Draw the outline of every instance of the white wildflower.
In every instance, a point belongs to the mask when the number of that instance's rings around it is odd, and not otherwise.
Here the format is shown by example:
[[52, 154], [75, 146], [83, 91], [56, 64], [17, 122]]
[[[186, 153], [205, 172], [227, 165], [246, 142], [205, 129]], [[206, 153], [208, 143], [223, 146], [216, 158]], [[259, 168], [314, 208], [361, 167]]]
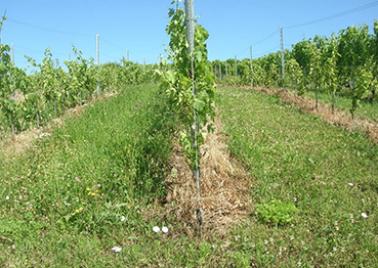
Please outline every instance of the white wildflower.
[[7, 200], [11, 199], [10, 198], [8, 195], [4, 198]]
[[362, 213], [361, 214], [362, 218], [367, 219], [368, 218], [368, 214], [364, 212]]
[[162, 232], [165, 234], [167, 234], [169, 230], [168, 227], [163, 226], [162, 228]]
[[152, 230], [154, 231], [152, 232], [159, 233], [160, 231], [160, 227], [156, 226], [154, 226]]
[[122, 217], [120, 218], [121, 222], [124, 222], [128, 219], [124, 216], [120, 216]]
[[41, 133], [39, 136], [40, 139], [47, 138], [45, 137], [49, 137], [52, 135], [49, 133]]
[[120, 253], [122, 250], [122, 248], [118, 246], [113, 246], [115, 247], [111, 247], [113, 248], [111, 249], [113, 253]]
[[349, 186], [352, 187], [355, 185], [352, 183], [348, 183]]

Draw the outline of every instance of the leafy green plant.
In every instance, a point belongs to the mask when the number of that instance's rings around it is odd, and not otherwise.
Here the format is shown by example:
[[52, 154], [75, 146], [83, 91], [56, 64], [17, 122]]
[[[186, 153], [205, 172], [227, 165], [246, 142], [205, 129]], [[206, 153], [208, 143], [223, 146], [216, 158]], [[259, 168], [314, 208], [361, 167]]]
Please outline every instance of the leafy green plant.
[[[205, 131], [212, 131], [212, 122], [215, 114], [214, 95], [215, 84], [210, 65], [207, 59], [207, 52], [206, 41], [208, 38], [208, 32], [200, 25], [196, 24], [195, 30], [194, 59], [194, 67], [195, 71], [194, 80], [192, 82], [191, 59], [188, 49], [188, 42], [186, 38], [185, 11], [180, 8], [169, 10], [170, 23], [167, 28], [167, 32], [170, 36], [169, 51], [169, 58], [172, 64], [168, 66], [166, 62], [161, 70], [157, 71], [162, 81], [161, 86], [162, 90], [168, 98], [170, 107], [175, 110], [183, 127], [181, 134], [182, 142], [189, 158], [192, 166], [194, 166], [197, 152], [204, 139]], [[193, 136], [193, 122], [197, 121], [199, 132]], [[194, 146], [194, 139], [198, 141], [197, 146]], [[193, 85], [197, 93], [193, 95]]]
[[[377, 101], [378, 83], [378, 21], [374, 21], [373, 30], [369, 32], [368, 26], [354, 27], [349, 27], [330, 37], [315, 36], [311, 39], [305, 39], [293, 45], [292, 49], [285, 52], [286, 65], [284, 85], [294, 90], [300, 95], [313, 92], [317, 109], [320, 101], [324, 99], [325, 94], [329, 95], [331, 107], [334, 113], [336, 107], [350, 111], [353, 117], [363, 102], [373, 104]], [[253, 73], [248, 66], [248, 58], [237, 62], [239, 77], [229, 76], [229, 70], [235, 66], [235, 60], [230, 59], [223, 61], [216, 60], [212, 62], [213, 72], [220, 82], [227, 85], [249, 85], [253, 79], [255, 85], [259, 86], [274, 87], [281, 86], [280, 75], [280, 53], [274, 52], [252, 61]], [[348, 108], [344, 104], [336, 103], [336, 97], [349, 99]], [[375, 119], [374, 116], [367, 117]], [[367, 114], [364, 110], [362, 113]]]
[[39, 127], [44, 125], [51, 119], [60, 115], [68, 108], [85, 103], [95, 95], [96, 86], [97, 80], [102, 88], [101, 92], [112, 91], [118, 91], [128, 85], [134, 85], [152, 81], [152, 65], [147, 68], [135, 63], [128, 61], [122, 61], [119, 65], [118, 63], [95, 66], [92, 59], [85, 59], [81, 51], [74, 47], [73, 51], [75, 55], [75, 59], [65, 62], [68, 71], [64, 70], [54, 58], [50, 49], [46, 49], [42, 60], [39, 64], [32, 57], [26, 57], [32, 70], [32, 74], [28, 74], [23, 70], [17, 67], [11, 62], [10, 53], [10, 46], [0, 43], [0, 132], [7, 132], [11, 130], [15, 133], [22, 131], [31, 127]]
[[262, 222], [267, 223], [278, 225], [282, 225], [287, 224], [293, 222], [294, 218], [298, 211], [294, 204], [290, 203], [286, 203], [278, 200], [273, 200], [264, 204], [260, 204], [256, 206], [256, 213], [259, 218]]
[[142, 83], [145, 79], [143, 70], [139, 65], [125, 59], [122, 59], [120, 67], [118, 74], [119, 75], [118, 80], [119, 83], [123, 84], [134, 85]]
[[93, 93], [95, 92], [96, 86], [95, 70], [93, 60], [86, 60], [83, 56], [81, 51], [74, 47], [73, 51], [77, 59], [70, 61], [66, 61], [65, 63], [68, 69], [68, 78], [69, 82], [67, 86], [68, 90], [66, 91], [67, 95], [66, 97], [69, 101], [70, 105], [80, 104], [84, 103], [86, 99], [92, 97]]
[[161, 68], [156, 72], [161, 79], [161, 91], [166, 95], [170, 109], [175, 112], [180, 123], [180, 139], [182, 146], [191, 166], [196, 183], [197, 208], [196, 211], [198, 223], [201, 227], [202, 221], [202, 211], [200, 207], [200, 194], [201, 190], [200, 167], [200, 148], [204, 141], [206, 133], [213, 130], [213, 124], [215, 113], [215, 104], [214, 100], [215, 88], [215, 83], [208, 57], [206, 42], [209, 36], [205, 28], [194, 22], [194, 18], [190, 17], [192, 12], [191, 1], [185, 1], [185, 10], [179, 7], [179, 1], [172, 1], [172, 4], [176, 4], [176, 8], [170, 8], [169, 13], [170, 21], [166, 30], [170, 38], [168, 53], [171, 64], [163, 62]]
[[355, 112], [358, 107], [359, 107], [361, 99], [362, 100], [367, 99], [369, 95], [371, 92], [371, 86], [373, 79], [373, 75], [369, 66], [365, 66], [358, 68], [355, 72], [356, 77], [353, 85], [352, 100], [352, 105], [350, 111], [353, 118], [355, 113]]
[[337, 62], [339, 55], [337, 48], [338, 45], [337, 40], [334, 36], [329, 42], [325, 50], [322, 54], [322, 74], [321, 86], [326, 89], [331, 96], [332, 104], [332, 114], [335, 110], [336, 100], [336, 96], [339, 87], [338, 83], [337, 68]]
[[374, 21], [374, 35], [371, 42], [371, 52], [373, 56], [372, 61], [373, 59], [373, 69], [374, 81], [373, 81], [371, 89], [370, 101], [372, 104], [377, 97], [378, 89], [378, 21]]
[[301, 68], [297, 61], [293, 58], [293, 59], [288, 60], [285, 66], [286, 66], [286, 80], [285, 84], [296, 90], [297, 94], [299, 95], [303, 95], [303, 89], [304, 91], [303, 84], [303, 73]]
[[294, 55], [297, 55], [297, 61], [302, 63], [303, 69], [305, 76], [307, 89], [310, 91], [314, 91], [315, 95], [316, 103], [316, 110], [318, 107], [319, 99], [319, 95], [321, 88], [321, 52], [315, 42], [307, 41], [303, 41], [294, 46]]
[[361, 80], [360, 75], [363, 75], [365, 79], [371, 78], [371, 74], [368, 74], [372, 55], [369, 52], [369, 37], [368, 27], [349, 27], [340, 33], [339, 50], [340, 56], [338, 63], [342, 76], [348, 87], [352, 100], [352, 106], [350, 111], [353, 118], [356, 110], [361, 99], [366, 98], [368, 88], [367, 88], [366, 84], [371, 82]]

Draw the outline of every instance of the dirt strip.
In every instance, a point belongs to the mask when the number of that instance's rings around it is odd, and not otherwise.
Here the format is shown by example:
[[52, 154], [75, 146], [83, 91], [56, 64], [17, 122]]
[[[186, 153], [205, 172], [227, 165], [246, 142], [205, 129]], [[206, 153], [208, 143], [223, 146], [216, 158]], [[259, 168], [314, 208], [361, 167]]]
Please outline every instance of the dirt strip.
[[[332, 113], [332, 109], [330, 105], [319, 102], [317, 110], [316, 107], [316, 100], [302, 96], [298, 96], [293, 92], [289, 90], [285, 89], [276, 89], [260, 87], [257, 87], [252, 89], [253, 90], [274, 96], [278, 96], [285, 103], [289, 104], [294, 105], [302, 111], [318, 116], [330, 124], [342, 127], [350, 131], [359, 131], [365, 133], [374, 143], [378, 143], [378, 123], [371, 121], [367, 119], [357, 117], [353, 118], [348, 112], [339, 109], [335, 109], [334, 113]], [[242, 87], [243, 89], [247, 89], [251, 90], [251, 87]]]

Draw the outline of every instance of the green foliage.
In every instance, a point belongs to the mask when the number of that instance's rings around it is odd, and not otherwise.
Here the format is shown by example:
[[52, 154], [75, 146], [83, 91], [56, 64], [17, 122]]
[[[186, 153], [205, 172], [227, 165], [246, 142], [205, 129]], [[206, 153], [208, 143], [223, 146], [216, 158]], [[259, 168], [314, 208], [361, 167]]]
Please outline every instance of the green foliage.
[[[339, 65], [342, 82], [343, 81], [348, 84], [349, 94], [352, 99], [352, 106], [350, 110], [353, 117], [355, 111], [357, 108], [360, 101], [366, 98], [369, 93], [370, 87], [370, 83], [372, 83], [372, 75], [368, 73], [371, 72], [371, 67], [372, 56], [369, 49], [370, 43], [370, 38], [367, 25], [363, 27], [350, 27], [340, 32], [339, 48], [339, 52], [342, 56], [340, 57], [338, 65]], [[365, 79], [370, 79], [367, 81], [362, 81], [361, 76]]]
[[366, 64], [370, 57], [369, 48], [369, 37], [368, 26], [357, 28], [359, 27], [349, 27], [346, 29], [341, 31], [339, 37], [339, 45], [338, 50], [341, 56], [339, 59], [338, 64], [342, 77], [346, 82], [351, 83], [356, 79], [356, 69]]
[[318, 99], [318, 95], [321, 88], [321, 53], [318, 47], [315, 42], [307, 41], [302, 41], [298, 43], [293, 47], [293, 55], [296, 60], [300, 65], [302, 69], [304, 76], [304, 80], [305, 78], [304, 84], [307, 90], [314, 91], [317, 101]]
[[327, 90], [332, 97], [332, 110], [334, 111], [335, 108], [336, 96], [339, 90], [337, 67], [337, 61], [340, 55], [337, 50], [338, 42], [334, 36], [328, 43], [324, 50], [322, 54], [321, 65], [322, 66], [321, 87]]
[[[197, 24], [195, 28], [194, 47], [193, 58], [194, 56], [194, 81], [192, 81], [191, 58], [188, 47], [189, 47], [186, 37], [185, 12], [180, 8], [169, 10], [170, 23], [167, 27], [167, 32], [170, 37], [169, 48], [169, 58], [171, 65], [164, 64], [157, 72], [161, 79], [161, 89], [167, 97], [171, 109], [175, 111], [184, 129], [181, 134], [181, 138], [183, 145], [192, 165], [195, 165], [196, 159], [200, 145], [204, 142], [204, 133], [212, 129], [212, 122], [215, 114], [214, 95], [215, 86], [213, 76], [210, 65], [207, 59], [207, 49], [206, 42], [208, 38], [208, 32], [201, 25]], [[194, 131], [194, 128], [198, 128], [198, 132]], [[193, 86], [195, 89], [195, 94], [193, 94]]]
[[2, 30], [4, 23], [7, 19], [6, 15], [4, 14], [0, 19], [0, 45], [2, 44], [1, 40], [1, 36]]
[[68, 69], [68, 79], [70, 82], [68, 85], [67, 95], [68, 103], [83, 103], [87, 99], [91, 97], [95, 90], [96, 85], [94, 63], [93, 65], [93, 60], [87, 61], [83, 56], [81, 51], [75, 48], [73, 48], [74, 53], [77, 59], [73, 60], [64, 62]]
[[9, 50], [10, 52], [10, 48], [8, 45], [4, 45], [0, 44], [0, 87], [2, 90], [0, 91], [0, 95], [3, 97], [10, 93], [10, 88], [11, 78], [10, 79], [11, 71], [10, 73], [11, 66], [10, 55]]
[[278, 53], [272, 53], [257, 60], [257, 64], [260, 65], [263, 70], [264, 70], [263, 83], [264, 86], [274, 87], [279, 85], [280, 77], [280, 54]]
[[289, 59], [286, 63], [286, 70], [285, 85], [286, 85], [295, 90], [299, 94], [297, 95], [302, 95], [304, 90], [303, 79], [303, 73], [301, 68], [297, 61], [293, 58], [294, 59]]
[[265, 73], [262, 67], [258, 64], [253, 63], [253, 69], [252, 76], [254, 84], [255, 85], [262, 85], [266, 82], [264, 82], [264, 77]]
[[[229, 148], [232, 154], [240, 159], [253, 174], [255, 186], [250, 190], [253, 204], [263, 204], [270, 200], [281, 200], [288, 203], [294, 202], [299, 211], [292, 224], [279, 228], [273, 224], [267, 224], [253, 219], [232, 232], [232, 242], [226, 251], [233, 255], [236, 251], [251, 257], [249, 266], [260, 267], [277, 267], [352, 266], [376, 267], [378, 252], [376, 225], [378, 218], [375, 207], [378, 201], [377, 186], [378, 170], [376, 164], [378, 160], [378, 146], [365, 137], [363, 133], [351, 133], [330, 125], [322, 120], [306, 113], [301, 113], [297, 108], [280, 103], [277, 97], [230, 87], [220, 89], [217, 102], [225, 132], [229, 138]], [[368, 212], [369, 217], [365, 219], [361, 216], [361, 212]], [[346, 104], [350, 105], [350, 100], [346, 100]]]
[[373, 101], [378, 100], [378, 21], [374, 21], [374, 37], [372, 38], [371, 45], [371, 49], [373, 57], [372, 61], [373, 69], [373, 73], [374, 79], [372, 83], [370, 99], [370, 102], [375, 102]]
[[311, 45], [311, 41], [309, 40], [303, 40], [294, 45], [292, 51], [292, 55], [302, 68], [303, 72], [306, 77], [310, 75], [311, 71], [311, 52], [313, 48], [314, 50], [314, 46]]
[[230, 267], [244, 268], [248, 268], [251, 267], [251, 254], [247, 254], [243, 252], [238, 252], [240, 251], [236, 252], [232, 255], [233, 262], [233, 266]]
[[22, 70], [12, 64], [10, 58], [10, 48], [6, 45], [0, 45], [0, 132], [6, 132], [11, 130], [14, 132], [22, 131], [31, 127], [39, 127], [45, 124], [52, 118], [59, 116], [68, 108], [83, 104], [91, 99], [97, 94], [96, 89], [97, 83], [100, 87], [101, 91], [117, 91], [128, 85], [136, 85], [152, 80], [152, 67], [143, 67], [135, 63], [123, 61], [119, 64], [108, 64], [97, 66], [93, 65], [93, 60], [89, 60], [85, 59], [81, 51], [75, 48], [73, 50], [75, 56], [74, 60], [66, 61], [67, 72], [53, 58], [52, 52], [48, 49], [45, 52], [41, 63], [37, 63], [33, 58], [27, 58], [34, 72], [28, 75]]
[[[155, 86], [126, 87], [118, 96], [91, 105], [79, 116], [67, 120], [62, 128], [55, 129], [50, 138], [39, 140], [37, 145], [25, 154], [16, 158], [0, 155], [0, 215], [6, 215], [0, 222], [0, 266], [31, 267], [157, 267], [301, 267], [328, 266], [375, 267], [378, 252], [376, 227], [377, 217], [374, 209], [377, 202], [377, 147], [360, 134], [346, 132], [309, 115], [301, 113], [295, 108], [281, 105], [275, 97], [244, 90], [231, 88], [219, 91], [217, 101], [225, 132], [229, 137], [229, 148], [254, 174], [254, 187], [250, 188], [252, 202], [257, 204], [267, 200], [293, 200], [301, 213], [294, 222], [282, 228], [250, 219], [230, 229], [225, 235], [213, 236], [205, 241], [181, 234], [182, 226], [169, 217], [160, 218], [160, 206], [154, 203], [164, 195], [164, 171], [169, 168], [172, 128], [170, 117], [167, 121], [166, 99]], [[152, 225], [169, 226], [169, 235], [152, 233]], [[111, 253], [111, 247], [122, 246], [122, 251], [117, 254]], [[368, 219], [361, 218], [361, 212], [368, 212]]]
[[[51, 119], [60, 115], [68, 108], [83, 104], [98, 94], [97, 85], [102, 92], [109, 91], [117, 91], [128, 85], [136, 85], [145, 82], [152, 81], [154, 66], [143, 66], [124, 60], [119, 64], [108, 64], [95, 66], [92, 59], [88, 60], [83, 55], [81, 51], [74, 47], [73, 51], [76, 58], [65, 62], [66, 68], [62, 68], [54, 58], [50, 50], [46, 49], [41, 63], [37, 63], [34, 59], [27, 57], [33, 71], [30, 75], [18, 68], [11, 62], [9, 46], [0, 42], [0, 132], [18, 132], [33, 127], [39, 127], [45, 124]], [[0, 21], [0, 32], [5, 19], [3, 17]]]
[[[167, 171], [166, 164], [170, 155], [170, 146], [171, 122], [165, 114], [165, 106], [155, 87], [132, 87], [122, 91], [120, 97], [99, 103], [97, 106], [88, 108], [82, 116], [66, 121], [64, 127], [56, 130], [50, 139], [39, 141], [37, 150], [33, 150], [15, 164], [10, 157], [0, 162], [0, 214], [10, 216], [20, 213], [18, 219], [22, 221], [31, 221], [42, 222], [46, 215], [62, 228], [74, 228], [79, 231], [88, 232], [103, 233], [108, 225], [121, 225], [120, 215], [128, 216], [128, 225], [137, 217], [137, 205], [133, 203], [140, 199], [147, 203], [151, 200], [162, 197], [164, 193], [163, 179]], [[29, 201], [32, 206], [23, 205]], [[25, 198], [19, 203], [18, 197]], [[19, 173], [20, 183], [16, 183]], [[6, 233], [13, 237], [12, 233]]]
[[356, 77], [353, 85], [352, 98], [352, 106], [350, 111], [353, 117], [356, 110], [359, 105], [361, 100], [366, 99], [367, 99], [369, 95], [371, 92], [371, 84], [373, 80], [373, 75], [371, 69], [368, 67], [360, 67], [355, 71]]
[[261, 221], [265, 223], [269, 223], [277, 225], [282, 225], [291, 223], [294, 219], [295, 216], [298, 211], [294, 204], [290, 203], [285, 203], [281, 201], [277, 200], [273, 200], [265, 204], [258, 204], [256, 207], [256, 213]]
[[[378, 65], [378, 20], [374, 22], [374, 38], [372, 42], [373, 53], [374, 57], [373, 56], [375, 64]], [[378, 72], [378, 68], [376, 68], [375, 70], [376, 74]]]
[[[321, 95], [326, 94], [330, 95], [332, 108], [334, 110], [337, 102], [337, 98], [346, 97], [350, 99], [348, 110], [354, 115], [361, 102], [375, 104], [378, 99], [378, 21], [374, 21], [373, 32], [369, 33], [368, 26], [354, 27], [349, 27], [330, 37], [315, 36], [311, 39], [306, 39], [294, 44], [291, 50], [285, 52], [286, 63], [285, 68], [285, 79], [282, 84], [280, 80], [281, 65], [280, 60], [280, 53], [271, 53], [260, 58], [253, 60], [253, 73], [247, 68], [249, 60], [245, 59], [240, 61], [230, 60], [212, 62], [213, 71], [219, 82], [228, 85], [249, 85], [254, 80], [254, 85], [272, 87], [285, 86], [294, 90], [300, 95], [310, 92], [315, 94], [316, 104], [320, 101]], [[227, 70], [233, 69], [236, 63], [238, 71], [237, 76], [229, 76]]]

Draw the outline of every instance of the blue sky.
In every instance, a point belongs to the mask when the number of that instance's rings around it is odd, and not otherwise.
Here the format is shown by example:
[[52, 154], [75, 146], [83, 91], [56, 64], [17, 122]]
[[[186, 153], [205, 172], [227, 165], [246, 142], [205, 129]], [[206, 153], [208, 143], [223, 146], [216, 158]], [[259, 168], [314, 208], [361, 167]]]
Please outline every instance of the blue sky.
[[[16, 64], [22, 67], [26, 66], [25, 54], [39, 61], [45, 48], [50, 47], [54, 55], [61, 62], [72, 57], [71, 48], [73, 44], [81, 49], [87, 57], [95, 57], [95, 34], [99, 33], [101, 37], [101, 62], [117, 61], [129, 51], [131, 61], [155, 63], [168, 43], [165, 27], [168, 21], [167, 13], [171, 0], [16, 0], [0, 0], [0, 13], [6, 10], [9, 20], [5, 23], [2, 35], [2, 41], [14, 46]], [[278, 27], [301, 24], [310, 21], [327, 17], [368, 3], [377, 2], [367, 9], [301, 27], [285, 29], [285, 43], [286, 47], [304, 38], [310, 38], [317, 34], [329, 35], [351, 25], [373, 24], [374, 19], [378, 19], [378, 1], [367, 0], [215, 0], [195, 0], [195, 6], [198, 19], [210, 32], [209, 47], [209, 59], [243, 58], [249, 56], [249, 46], [263, 39], [275, 31], [277, 32], [253, 47], [256, 58], [279, 48]]]

